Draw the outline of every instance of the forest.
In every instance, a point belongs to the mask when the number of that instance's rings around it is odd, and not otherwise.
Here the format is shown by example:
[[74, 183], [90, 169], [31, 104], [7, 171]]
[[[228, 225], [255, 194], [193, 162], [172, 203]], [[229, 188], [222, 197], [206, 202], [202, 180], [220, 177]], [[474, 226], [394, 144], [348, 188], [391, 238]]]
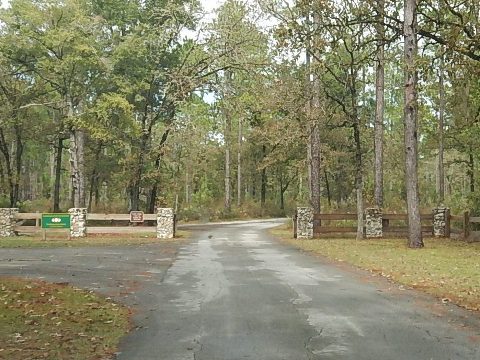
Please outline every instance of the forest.
[[350, 211], [362, 214], [364, 208], [375, 206], [394, 212], [408, 212], [411, 227], [420, 210], [446, 204], [454, 212], [469, 210], [480, 215], [480, 194], [478, 189], [480, 134], [480, 4], [475, 0], [345, 0], [291, 0], [224, 1], [213, 13], [207, 13], [197, 0], [11, 0], [6, 8], [0, 10], [0, 207], [18, 207], [23, 211], [64, 211], [71, 207], [85, 207], [94, 212], [123, 212], [140, 209], [152, 214], [156, 207], [174, 207], [184, 220], [292, 215], [296, 206], [311, 206], [318, 212]]

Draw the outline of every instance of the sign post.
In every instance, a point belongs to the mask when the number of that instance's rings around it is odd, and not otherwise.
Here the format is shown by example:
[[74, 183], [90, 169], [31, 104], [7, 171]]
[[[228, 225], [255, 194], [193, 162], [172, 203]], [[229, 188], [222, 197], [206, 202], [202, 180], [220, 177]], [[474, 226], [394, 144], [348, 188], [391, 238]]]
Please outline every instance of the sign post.
[[[43, 240], [46, 240], [46, 229], [70, 229], [71, 222], [70, 218], [70, 214], [60, 213], [54, 213], [52, 214], [48, 213], [46, 214], [42, 214], [42, 219], [41, 221], [43, 233]], [[69, 233], [69, 239], [70, 237], [70, 231]]]

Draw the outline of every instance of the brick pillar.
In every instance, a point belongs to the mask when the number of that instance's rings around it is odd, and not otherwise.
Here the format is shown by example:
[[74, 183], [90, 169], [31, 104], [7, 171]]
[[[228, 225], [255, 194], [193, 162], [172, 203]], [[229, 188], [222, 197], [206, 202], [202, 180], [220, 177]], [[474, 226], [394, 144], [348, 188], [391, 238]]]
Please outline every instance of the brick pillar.
[[157, 238], [162, 239], [170, 239], [174, 238], [174, 229], [175, 223], [174, 225], [175, 219], [174, 210], [171, 208], [157, 208]]
[[87, 236], [87, 208], [72, 208], [68, 210], [70, 217], [70, 236], [73, 238], [79, 238]]
[[365, 211], [365, 230], [367, 238], [381, 238], [383, 235], [383, 214], [381, 209], [377, 208], [367, 208]]
[[18, 208], [0, 208], [0, 237], [6, 237], [15, 236], [14, 228], [15, 224], [15, 217], [19, 210]]
[[313, 208], [309, 207], [297, 207], [297, 239], [312, 239], [314, 234], [313, 230], [313, 222], [314, 212]]
[[436, 237], [450, 237], [450, 209], [443, 207], [439, 207], [432, 210], [433, 216], [433, 235]]

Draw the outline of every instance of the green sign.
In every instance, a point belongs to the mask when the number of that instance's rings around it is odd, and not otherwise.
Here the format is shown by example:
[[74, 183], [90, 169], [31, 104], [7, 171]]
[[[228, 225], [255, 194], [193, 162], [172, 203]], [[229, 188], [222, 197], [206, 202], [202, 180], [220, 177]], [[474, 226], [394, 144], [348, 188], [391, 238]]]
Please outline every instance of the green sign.
[[42, 214], [42, 219], [41, 223], [42, 225], [42, 229], [69, 229], [70, 227], [70, 214], [64, 214], [61, 213], [57, 214]]

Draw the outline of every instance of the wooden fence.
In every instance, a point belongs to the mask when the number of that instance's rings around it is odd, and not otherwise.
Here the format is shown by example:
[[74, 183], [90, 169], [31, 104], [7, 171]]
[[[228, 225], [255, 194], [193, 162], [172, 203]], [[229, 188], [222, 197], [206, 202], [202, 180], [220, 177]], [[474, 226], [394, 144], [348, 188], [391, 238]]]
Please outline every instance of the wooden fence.
[[475, 227], [478, 227], [480, 223], [480, 217], [471, 216], [469, 212], [466, 210], [462, 216], [456, 216], [454, 215], [450, 216], [450, 222], [454, 224], [451, 228], [452, 233], [462, 236], [465, 239], [469, 239], [473, 236], [480, 237], [480, 231], [476, 231]]
[[[17, 213], [15, 217], [17, 221], [15, 227], [15, 231], [22, 233], [35, 233], [41, 230], [41, 223], [42, 213]], [[103, 226], [118, 226], [118, 222], [130, 223], [130, 214], [103, 214], [87, 213], [87, 224], [92, 221], [99, 222], [99, 221], [104, 222]], [[144, 221], [154, 221], [156, 224], [157, 218], [157, 214], [144, 214], [143, 217]], [[142, 227], [141, 225], [138, 230], [141, 231]], [[109, 224], [104, 224], [107, 222]]]
[[[332, 213], [330, 214], [314, 214], [314, 237], [321, 237], [327, 234], [349, 234], [356, 233], [357, 229], [357, 213]], [[468, 211], [461, 216], [451, 215], [447, 217], [445, 229], [447, 238], [453, 234], [467, 239], [473, 234], [480, 236], [480, 231], [472, 231], [473, 224], [480, 224], [480, 217], [471, 217]], [[408, 214], [392, 214], [382, 214], [383, 222], [383, 234], [389, 236], [406, 236], [408, 233]], [[422, 232], [425, 236], [433, 236], [433, 213], [425, 213], [421, 214]], [[297, 222], [295, 213], [294, 218], [294, 238], [297, 234]], [[349, 223], [354, 222], [354, 225]], [[365, 222], [365, 215], [363, 218]]]
[[[322, 235], [339, 233], [343, 234], [348, 233], [356, 233], [357, 229], [357, 226], [346, 226], [342, 225], [338, 226], [331, 226], [331, 222], [348, 221], [352, 221], [357, 222], [357, 214], [353, 213], [345, 213], [341, 214], [314, 214], [314, 237], [321, 237]], [[407, 214], [383, 214], [383, 233], [398, 236], [407, 234], [408, 230], [407, 224], [408, 216]], [[433, 234], [433, 215], [431, 214], [421, 214], [422, 228], [422, 232], [426, 234]], [[399, 221], [402, 224], [398, 224]]]

